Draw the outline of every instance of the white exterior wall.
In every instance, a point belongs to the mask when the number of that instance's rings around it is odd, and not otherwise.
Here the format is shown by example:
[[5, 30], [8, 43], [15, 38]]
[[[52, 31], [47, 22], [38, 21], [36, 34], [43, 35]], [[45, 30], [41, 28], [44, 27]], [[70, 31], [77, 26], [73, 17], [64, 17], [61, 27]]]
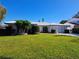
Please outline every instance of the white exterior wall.
[[52, 29], [57, 31], [55, 32], [57, 33], [63, 33], [65, 29], [65, 27], [64, 26], [60, 26], [54, 25], [56, 26], [52, 25], [54, 26], [50, 26], [49, 25], [48, 30], [50, 33]]
[[43, 32], [43, 26], [39, 26], [39, 31], [42, 32]]
[[65, 27], [66, 26], [56, 26], [56, 32], [59, 33], [64, 33]]
[[[51, 25], [46, 27], [48, 27], [48, 32], [51, 32], [52, 29], [56, 30], [56, 33], [64, 33], [64, 30], [67, 29], [68, 26], [62, 25]], [[43, 26], [39, 26], [40, 30], [40, 32], [43, 32]]]
[[73, 27], [71, 23], [71, 25], [69, 24], [56, 24], [50, 23], [40, 22], [36, 22], [31, 24], [37, 24], [35, 25], [39, 26], [40, 33], [41, 32], [43, 32], [43, 27], [46, 26], [48, 27], [48, 32], [51, 32], [52, 29], [57, 31], [55, 32], [57, 33], [64, 33], [65, 29], [67, 29], [69, 26], [70, 28]]
[[48, 32], [51, 32], [52, 26], [48, 26]]

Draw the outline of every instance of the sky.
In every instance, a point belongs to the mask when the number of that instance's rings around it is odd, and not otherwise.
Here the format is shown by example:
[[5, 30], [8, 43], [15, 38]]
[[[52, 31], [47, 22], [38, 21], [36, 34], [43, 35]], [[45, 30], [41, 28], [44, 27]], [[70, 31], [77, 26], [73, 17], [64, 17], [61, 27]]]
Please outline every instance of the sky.
[[36, 22], [42, 19], [43, 17], [45, 20], [45, 22], [59, 23], [61, 20], [68, 20], [72, 18], [72, 16], [74, 16], [79, 10], [79, 0], [0, 0], [0, 3], [2, 3], [2, 5], [6, 8], [7, 12], [6, 17], [5, 15], [4, 21], [19, 20], [27, 20], [31, 21]]

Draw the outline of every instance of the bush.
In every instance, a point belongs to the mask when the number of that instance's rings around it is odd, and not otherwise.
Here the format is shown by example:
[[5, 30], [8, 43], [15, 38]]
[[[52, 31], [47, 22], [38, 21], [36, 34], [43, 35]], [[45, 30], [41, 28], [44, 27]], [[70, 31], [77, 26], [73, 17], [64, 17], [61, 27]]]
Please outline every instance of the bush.
[[6, 36], [14, 34], [15, 30], [11, 29], [0, 29], [0, 36]]
[[15, 30], [11, 28], [13, 27], [11, 26], [6, 27], [6, 30], [5, 30], [7, 34], [7, 35], [11, 35], [15, 33]]
[[48, 28], [49, 27], [45, 26], [43, 28], [43, 33], [48, 33]]
[[69, 33], [69, 30], [65, 29], [67, 30], [64, 30], [64, 33]]
[[51, 32], [52, 33], [56, 33], [56, 30], [52, 29]]
[[79, 34], [79, 28], [73, 28], [72, 30], [72, 34], [73, 33]]
[[29, 28], [28, 34], [35, 34], [39, 32], [39, 27], [35, 25], [32, 25], [30, 30]]

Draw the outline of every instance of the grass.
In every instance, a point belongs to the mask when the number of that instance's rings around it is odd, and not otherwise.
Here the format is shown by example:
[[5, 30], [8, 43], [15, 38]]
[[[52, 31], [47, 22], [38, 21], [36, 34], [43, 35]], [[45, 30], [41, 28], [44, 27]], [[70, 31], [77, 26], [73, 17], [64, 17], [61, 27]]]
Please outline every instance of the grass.
[[35, 35], [25, 35], [11, 36], [1, 36], [0, 39], [0, 59], [79, 59], [79, 38], [77, 37], [62, 36], [60, 36], [49, 34], [39, 34]]

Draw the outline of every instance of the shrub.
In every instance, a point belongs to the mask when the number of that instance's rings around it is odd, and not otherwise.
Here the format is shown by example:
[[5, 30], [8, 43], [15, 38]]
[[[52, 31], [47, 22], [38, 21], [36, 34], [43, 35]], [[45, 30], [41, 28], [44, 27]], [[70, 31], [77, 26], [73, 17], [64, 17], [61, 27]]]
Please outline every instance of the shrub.
[[73, 28], [72, 31], [74, 33], [79, 34], [79, 28]]
[[11, 26], [6, 27], [6, 31], [5, 29], [7, 35], [16, 35], [16, 30], [11, 28], [13, 27]]
[[43, 33], [48, 33], [48, 28], [49, 27], [45, 26], [43, 28]]
[[56, 33], [56, 30], [52, 29], [51, 32], [52, 33]]
[[28, 34], [35, 34], [39, 32], [39, 27], [35, 25], [32, 25], [28, 32]]
[[64, 33], [69, 33], [69, 30], [65, 29], [67, 30], [64, 30]]
[[0, 36], [3, 36], [14, 35], [16, 34], [14, 29], [13, 29], [10, 27], [6, 27], [6, 29], [0, 29]]

